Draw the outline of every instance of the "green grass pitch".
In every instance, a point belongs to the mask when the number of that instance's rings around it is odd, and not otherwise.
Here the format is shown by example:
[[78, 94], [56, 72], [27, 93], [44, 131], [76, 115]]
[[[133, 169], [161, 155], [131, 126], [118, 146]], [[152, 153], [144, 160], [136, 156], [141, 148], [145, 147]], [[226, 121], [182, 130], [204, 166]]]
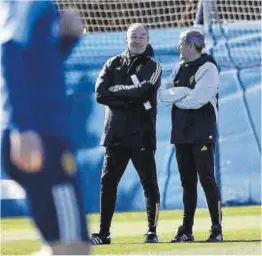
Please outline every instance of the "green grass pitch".
[[[178, 210], [161, 211], [158, 226], [159, 244], [143, 244], [144, 234], [147, 230], [146, 216], [145, 212], [115, 213], [112, 225], [111, 236], [112, 234], [112, 245], [107, 245], [93, 246], [91, 254], [115, 254], [126, 255], [130, 254], [137, 255], [232, 255], [261, 255], [261, 206], [250, 206], [248, 207], [237, 207], [223, 208], [223, 219], [224, 237], [225, 241], [221, 243], [205, 243], [204, 240], [209, 236], [210, 222], [209, 214], [207, 209], [197, 209], [195, 221], [194, 232], [196, 242], [192, 243], [170, 244], [169, 242], [173, 237], [182, 219], [182, 211]], [[25, 218], [9, 218], [1, 220], [1, 255], [25, 255], [34, 252], [40, 248], [40, 244], [37, 239], [37, 235], [29, 220]], [[99, 225], [99, 214], [88, 216], [90, 233], [98, 231]]]

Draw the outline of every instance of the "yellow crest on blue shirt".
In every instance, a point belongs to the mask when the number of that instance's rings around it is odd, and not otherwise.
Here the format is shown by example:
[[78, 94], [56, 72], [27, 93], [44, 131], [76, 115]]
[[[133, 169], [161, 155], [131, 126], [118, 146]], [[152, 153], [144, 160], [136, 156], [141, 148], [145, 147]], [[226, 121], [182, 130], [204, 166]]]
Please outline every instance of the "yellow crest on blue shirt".
[[67, 151], [63, 153], [61, 157], [61, 163], [62, 167], [67, 174], [72, 174], [76, 172], [76, 167], [75, 158], [73, 154], [71, 152]]

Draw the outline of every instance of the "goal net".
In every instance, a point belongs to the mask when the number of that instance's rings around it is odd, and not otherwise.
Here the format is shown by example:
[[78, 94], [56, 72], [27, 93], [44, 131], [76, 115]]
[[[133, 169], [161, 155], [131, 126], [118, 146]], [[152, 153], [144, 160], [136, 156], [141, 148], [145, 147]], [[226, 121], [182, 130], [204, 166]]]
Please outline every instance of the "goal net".
[[203, 0], [206, 27], [208, 27], [207, 34], [213, 43], [214, 49], [213, 55], [214, 54], [221, 67], [228, 67], [243, 68], [259, 66], [261, 65], [261, 9], [262, 0], [218, 0], [214, 1], [210, 0]]
[[197, 4], [198, 6], [198, 0], [57, 0], [60, 9], [68, 8], [72, 8], [79, 11], [83, 19], [86, 30], [90, 32], [99, 31], [120, 31], [125, 30], [132, 23], [139, 22], [143, 23], [150, 28], [180, 27], [193, 25], [196, 14]]
[[[80, 13], [87, 33], [96, 32], [102, 32], [125, 31], [130, 24], [136, 22], [141, 22], [151, 29], [161, 29], [163, 37], [162, 44], [167, 50], [171, 47], [164, 44], [176, 36], [170, 34], [172, 30], [164, 30], [172, 28], [182, 28], [194, 25], [199, 11], [203, 6], [203, 11], [197, 21], [203, 23], [209, 29], [206, 29], [207, 34], [215, 46], [217, 40], [223, 38], [226, 44], [217, 46], [216, 45], [214, 53], [223, 66], [255, 66], [260, 65], [261, 59], [260, 54], [261, 34], [261, 0], [56, 0], [58, 6], [60, 10], [69, 9], [74, 9]], [[108, 40], [100, 41], [101, 46], [110, 47], [110, 39], [108, 36]], [[239, 56], [239, 50], [246, 54], [240, 54], [245, 58]]]

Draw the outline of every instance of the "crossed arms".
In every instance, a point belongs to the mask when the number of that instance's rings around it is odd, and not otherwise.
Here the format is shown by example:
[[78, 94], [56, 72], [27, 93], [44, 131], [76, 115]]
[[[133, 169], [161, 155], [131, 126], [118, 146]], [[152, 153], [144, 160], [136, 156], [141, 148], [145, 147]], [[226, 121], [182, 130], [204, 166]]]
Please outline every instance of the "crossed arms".
[[216, 95], [218, 91], [219, 77], [218, 71], [215, 65], [209, 62], [200, 67], [195, 76], [196, 84], [194, 90], [187, 87], [174, 87], [174, 80], [179, 70], [179, 65], [176, 66], [169, 77], [167, 81], [160, 90], [160, 99], [162, 102], [174, 104], [179, 108], [184, 109], [199, 109], [210, 101]]
[[96, 84], [96, 99], [98, 103], [112, 107], [123, 107], [132, 106], [136, 104], [140, 104], [148, 101], [152, 93], [156, 92], [160, 86], [161, 82], [161, 76], [162, 70], [160, 64], [152, 61], [152, 68], [149, 69], [154, 72], [148, 72], [143, 75], [143, 79], [137, 83], [130, 84], [112, 85], [114, 79], [113, 74], [113, 70], [112, 59], [110, 59], [104, 66], [99, 75]]

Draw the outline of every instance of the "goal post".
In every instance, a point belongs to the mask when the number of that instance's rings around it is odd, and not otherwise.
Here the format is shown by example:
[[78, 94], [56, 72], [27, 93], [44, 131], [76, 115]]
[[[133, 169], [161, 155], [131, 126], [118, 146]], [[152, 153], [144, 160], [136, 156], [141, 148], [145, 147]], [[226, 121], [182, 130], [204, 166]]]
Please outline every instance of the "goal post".
[[[203, 7], [205, 31], [210, 41], [214, 45], [213, 53], [222, 68], [244, 68], [257, 66], [261, 66], [261, 56], [260, 52], [261, 44], [261, 8], [262, 0], [201, 0]], [[216, 44], [219, 40], [220, 44]]]

